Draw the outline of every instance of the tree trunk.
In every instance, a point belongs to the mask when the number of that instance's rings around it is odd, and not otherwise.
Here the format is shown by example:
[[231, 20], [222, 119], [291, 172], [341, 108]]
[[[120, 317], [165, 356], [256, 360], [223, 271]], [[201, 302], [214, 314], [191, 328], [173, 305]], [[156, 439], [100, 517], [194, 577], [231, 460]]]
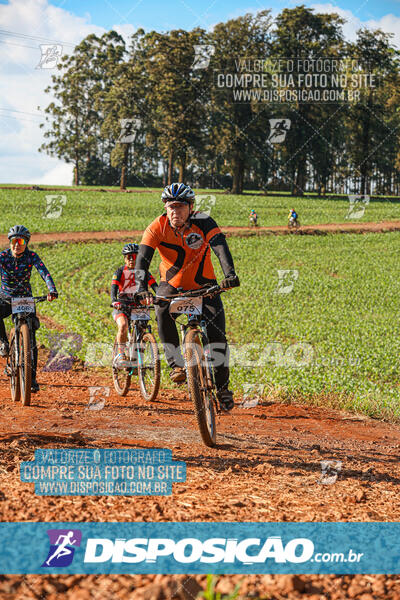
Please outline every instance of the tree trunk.
[[365, 117], [363, 120], [362, 145], [362, 162], [360, 166], [361, 183], [360, 187], [360, 191], [361, 195], [365, 195], [367, 192], [367, 179], [369, 168], [369, 161], [370, 133], [370, 123], [371, 119], [370, 114], [371, 114], [372, 96], [370, 91], [367, 104], [368, 108], [364, 110]]
[[172, 184], [174, 165], [174, 160], [173, 151], [171, 148], [169, 152], [168, 163], [168, 185]]
[[244, 166], [244, 162], [242, 158], [236, 155], [234, 161], [233, 173], [233, 177], [232, 194], [242, 194], [243, 190]]
[[127, 176], [127, 167], [128, 157], [129, 145], [127, 144], [123, 144], [123, 162], [121, 171], [120, 186], [120, 190], [126, 190]]
[[306, 157], [303, 155], [299, 157], [297, 165], [297, 170], [295, 184], [295, 195], [299, 196], [303, 196], [306, 183]]
[[79, 186], [79, 165], [78, 160], [76, 160], [74, 170], [74, 184], [75, 186]]
[[179, 166], [179, 182], [185, 183], [186, 171], [186, 153], [181, 160]]
[[163, 186], [164, 188], [167, 184], [167, 174], [168, 166], [166, 162], [164, 161], [162, 162], [163, 168]]

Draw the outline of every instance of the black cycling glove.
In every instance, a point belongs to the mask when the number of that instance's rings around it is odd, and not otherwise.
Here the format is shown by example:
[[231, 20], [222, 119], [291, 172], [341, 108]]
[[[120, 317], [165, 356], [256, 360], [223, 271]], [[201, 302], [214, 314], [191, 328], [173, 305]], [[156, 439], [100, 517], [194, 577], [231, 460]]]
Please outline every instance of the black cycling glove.
[[144, 291], [140, 291], [135, 294], [134, 298], [135, 302], [137, 302], [146, 301], [147, 299], [151, 299], [154, 297], [153, 296], [149, 291], [145, 290]]
[[235, 274], [233, 274], [228, 276], [221, 282], [220, 287], [224, 289], [227, 289], [240, 286], [240, 282], [238, 276]]

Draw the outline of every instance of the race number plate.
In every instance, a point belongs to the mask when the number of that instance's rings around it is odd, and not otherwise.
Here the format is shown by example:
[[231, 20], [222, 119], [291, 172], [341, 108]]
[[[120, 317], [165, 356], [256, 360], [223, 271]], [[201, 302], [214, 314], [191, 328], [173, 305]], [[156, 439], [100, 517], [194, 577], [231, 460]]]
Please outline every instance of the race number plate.
[[150, 318], [150, 310], [148, 309], [132, 309], [131, 312], [131, 320], [135, 321], [136, 320], [149, 320]]
[[12, 312], [13, 314], [25, 312], [26, 313], [35, 313], [35, 306], [33, 298], [27, 298], [12, 298], [11, 300]]
[[181, 298], [172, 300], [170, 303], [170, 313], [181, 314], [202, 315], [202, 297], [194, 298], [187, 298], [183, 297]]

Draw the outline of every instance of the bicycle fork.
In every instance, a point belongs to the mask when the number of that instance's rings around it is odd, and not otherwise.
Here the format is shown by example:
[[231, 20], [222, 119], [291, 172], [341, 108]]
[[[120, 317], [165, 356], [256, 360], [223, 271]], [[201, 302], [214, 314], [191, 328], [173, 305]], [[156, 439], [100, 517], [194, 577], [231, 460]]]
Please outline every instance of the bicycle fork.
[[[201, 321], [199, 331], [201, 334], [203, 345], [203, 359], [206, 363], [202, 365], [202, 371], [205, 376], [205, 381], [202, 380], [201, 391], [206, 394], [211, 392], [211, 394], [218, 413], [219, 411], [219, 407], [215, 397], [215, 390], [211, 362], [211, 352], [208, 346], [209, 345], [207, 336], [205, 330], [205, 325]], [[185, 337], [190, 324], [180, 324], [182, 335], [182, 347], [184, 347]], [[184, 361], [187, 379], [188, 381], [188, 366], [186, 356], [184, 356]], [[208, 342], [204, 345], [204, 341]]]
[[15, 368], [17, 371], [20, 365], [19, 348], [19, 330], [15, 326], [15, 330], [13, 342], [13, 347], [10, 346], [10, 352], [7, 358], [6, 365], [4, 369], [4, 373], [9, 377], [13, 375], [10, 362], [10, 356], [12, 351], [14, 354], [14, 362]]

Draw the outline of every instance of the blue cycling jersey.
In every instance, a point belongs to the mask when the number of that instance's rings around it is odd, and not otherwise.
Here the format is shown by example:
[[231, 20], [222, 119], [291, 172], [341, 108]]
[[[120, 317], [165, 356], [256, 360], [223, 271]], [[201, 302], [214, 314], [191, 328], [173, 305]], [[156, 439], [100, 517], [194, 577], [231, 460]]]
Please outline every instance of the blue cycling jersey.
[[27, 247], [20, 257], [16, 258], [12, 255], [11, 249], [0, 252], [0, 274], [1, 280], [0, 295], [4, 297], [26, 297], [32, 295], [30, 280], [33, 265], [37, 269], [40, 275], [45, 282], [49, 291], [57, 293], [56, 287], [52, 278], [49, 272], [40, 258], [35, 252], [31, 251]]

